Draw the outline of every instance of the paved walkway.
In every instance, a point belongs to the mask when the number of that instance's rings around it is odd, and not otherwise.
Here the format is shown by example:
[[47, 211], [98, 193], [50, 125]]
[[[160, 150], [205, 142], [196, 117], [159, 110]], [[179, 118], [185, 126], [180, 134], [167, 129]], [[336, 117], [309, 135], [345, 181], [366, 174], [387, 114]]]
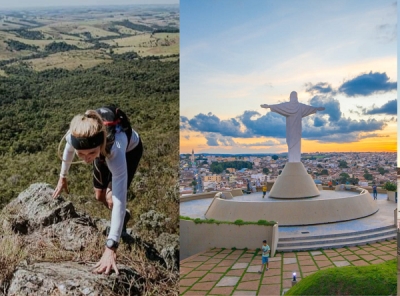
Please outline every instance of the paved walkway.
[[274, 258], [270, 258], [269, 269], [262, 274], [258, 274], [261, 264], [261, 256], [259, 250], [245, 250], [213, 249], [182, 260], [180, 264], [180, 295], [244, 295], [281, 295], [291, 287], [292, 272], [296, 272], [298, 281], [307, 276], [319, 270], [332, 267], [351, 266], [358, 266], [376, 264], [396, 258], [397, 250], [397, 240], [390, 240], [369, 245], [318, 251], [308, 251], [289, 253], [277, 253]]

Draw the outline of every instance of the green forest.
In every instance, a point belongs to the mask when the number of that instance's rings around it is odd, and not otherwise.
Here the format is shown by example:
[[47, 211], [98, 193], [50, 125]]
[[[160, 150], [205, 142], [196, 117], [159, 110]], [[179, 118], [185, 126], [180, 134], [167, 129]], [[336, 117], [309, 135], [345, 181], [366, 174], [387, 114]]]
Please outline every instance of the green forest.
[[[138, 219], [139, 215], [152, 209], [172, 218], [169, 225], [169, 232], [177, 233], [179, 208], [177, 187], [179, 123], [179, 61], [164, 61], [158, 57], [138, 58], [136, 54], [129, 53], [120, 55], [113, 55], [113, 62], [86, 69], [79, 68], [72, 71], [56, 68], [38, 73], [21, 63], [18, 67], [2, 66], [8, 77], [0, 77], [0, 169], [0, 208], [33, 183], [44, 182], [56, 186], [59, 177], [61, 162], [57, 155], [58, 145], [66, 132], [74, 115], [83, 113], [88, 109], [95, 109], [107, 104], [116, 104], [128, 115], [134, 128], [141, 136], [145, 150], [136, 175], [128, 193], [128, 206], [133, 214], [132, 224]], [[88, 204], [95, 203], [91, 175], [91, 165], [73, 164], [70, 170], [68, 180], [70, 194], [66, 199], [74, 199], [81, 207], [90, 212]], [[109, 219], [109, 211], [100, 207], [93, 207], [94, 214], [102, 213], [104, 218]], [[65, 143], [60, 143], [62, 152]]]

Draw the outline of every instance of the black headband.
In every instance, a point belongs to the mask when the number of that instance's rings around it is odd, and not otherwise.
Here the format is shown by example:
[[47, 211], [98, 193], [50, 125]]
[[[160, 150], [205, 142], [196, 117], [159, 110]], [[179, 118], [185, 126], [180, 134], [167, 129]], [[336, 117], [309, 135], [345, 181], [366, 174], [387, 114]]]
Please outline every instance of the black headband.
[[76, 137], [71, 134], [71, 144], [75, 149], [80, 150], [84, 150], [96, 148], [96, 147], [101, 145], [104, 141], [104, 132], [102, 131], [91, 137]]

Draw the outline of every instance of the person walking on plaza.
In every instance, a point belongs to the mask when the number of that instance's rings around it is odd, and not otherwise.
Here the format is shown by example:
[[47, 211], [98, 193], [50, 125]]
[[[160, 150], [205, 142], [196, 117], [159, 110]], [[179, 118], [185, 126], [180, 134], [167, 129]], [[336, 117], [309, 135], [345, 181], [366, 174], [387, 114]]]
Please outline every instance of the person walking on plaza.
[[372, 187], [373, 191], [373, 194], [374, 200], [377, 200], [377, 187], [374, 183]]
[[269, 259], [270, 247], [268, 245], [266, 240], [263, 240], [263, 244], [261, 248], [262, 252], [262, 263], [261, 270], [257, 273], [262, 273], [266, 264], [266, 268], [267, 272], [269, 270], [268, 265]]
[[263, 199], [265, 197], [267, 189], [267, 187], [264, 183], [262, 189], [263, 195]]

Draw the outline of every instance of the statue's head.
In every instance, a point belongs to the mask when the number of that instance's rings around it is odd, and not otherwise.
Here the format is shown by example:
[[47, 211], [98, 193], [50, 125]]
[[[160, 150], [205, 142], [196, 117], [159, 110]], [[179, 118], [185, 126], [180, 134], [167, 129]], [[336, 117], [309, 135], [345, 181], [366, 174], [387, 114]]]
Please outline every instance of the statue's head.
[[296, 93], [296, 91], [292, 91], [290, 94], [290, 102], [293, 103], [298, 103], [297, 91]]

